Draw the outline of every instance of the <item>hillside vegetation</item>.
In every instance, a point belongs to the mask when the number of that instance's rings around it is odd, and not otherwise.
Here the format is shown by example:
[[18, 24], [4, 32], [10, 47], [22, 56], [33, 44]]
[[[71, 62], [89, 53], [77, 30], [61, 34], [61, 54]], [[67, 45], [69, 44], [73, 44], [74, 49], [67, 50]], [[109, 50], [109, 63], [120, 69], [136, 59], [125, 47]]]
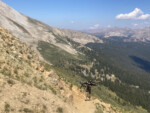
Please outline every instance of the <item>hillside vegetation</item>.
[[113, 72], [121, 81], [127, 84], [128, 84], [128, 86], [122, 85], [118, 83], [112, 84], [113, 83], [108, 83], [104, 82], [105, 86], [109, 87], [111, 90], [116, 92], [118, 96], [130, 102], [135, 105], [141, 105], [145, 108], [149, 110], [150, 110], [150, 96], [149, 92], [150, 88], [149, 64], [150, 59], [149, 58], [150, 54], [149, 49], [150, 48], [149, 44], [145, 43], [126, 43], [118, 41], [112, 41], [108, 40], [102, 44], [93, 44], [91, 43], [86, 45], [98, 53], [100, 56], [101, 61], [104, 61], [106, 65], [107, 65], [111, 68], [110, 69], [109, 71]]
[[[57, 72], [54, 71], [54, 67], [47, 64], [39, 60], [38, 55], [28, 46], [12, 35], [6, 30], [0, 27], [0, 97], [1, 101], [0, 106], [0, 112], [3, 113], [86, 113], [104, 112], [107, 113], [119, 113], [122, 109], [113, 105], [105, 103], [101, 100], [92, 97], [92, 101], [88, 102], [84, 101], [85, 95], [84, 91], [80, 89], [76, 86], [67, 81], [67, 79], [62, 76], [56, 68]], [[142, 111], [146, 111], [140, 108], [136, 108]]]
[[[101, 99], [105, 102], [109, 103], [112, 105], [116, 106], [119, 111], [122, 112], [136, 112], [134, 113], [147, 112], [145, 111], [138, 110], [141, 108], [132, 105], [131, 103], [130, 105], [130, 101], [126, 101], [118, 96], [107, 88], [105, 86], [109, 87], [108, 86], [107, 84], [113, 84], [118, 85], [118, 84], [120, 80], [117, 78], [116, 78], [114, 74], [109, 71], [108, 66], [103, 63], [105, 62], [100, 61], [99, 56], [97, 53], [90, 49], [86, 47], [72, 41], [71, 44], [74, 44], [74, 49], [75, 49], [79, 52], [76, 55], [70, 54], [66, 52], [60, 48], [58, 48], [51, 44], [46, 42], [40, 41], [38, 45], [38, 49], [41, 54], [45, 60], [53, 64], [52, 65], [51, 67], [55, 70], [57, 74], [65, 78], [67, 81], [77, 85], [78, 87], [81, 80], [97, 79], [101, 81], [100, 85], [96, 87], [93, 88], [93, 96], [94, 96]], [[127, 85], [121, 83], [119, 89], [125, 87], [127, 87]], [[129, 87], [128, 86], [129, 90], [134, 89], [130, 87]]]

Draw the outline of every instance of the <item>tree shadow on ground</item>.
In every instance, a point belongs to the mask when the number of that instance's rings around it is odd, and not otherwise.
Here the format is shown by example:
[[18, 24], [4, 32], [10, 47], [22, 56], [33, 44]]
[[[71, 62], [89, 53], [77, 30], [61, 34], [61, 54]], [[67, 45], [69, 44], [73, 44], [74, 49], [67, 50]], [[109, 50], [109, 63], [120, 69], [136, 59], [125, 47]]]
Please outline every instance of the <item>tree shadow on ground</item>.
[[144, 70], [145, 70], [145, 71], [150, 73], [150, 62], [141, 58], [140, 58], [136, 56], [130, 56], [131, 59], [138, 64], [138, 67]]

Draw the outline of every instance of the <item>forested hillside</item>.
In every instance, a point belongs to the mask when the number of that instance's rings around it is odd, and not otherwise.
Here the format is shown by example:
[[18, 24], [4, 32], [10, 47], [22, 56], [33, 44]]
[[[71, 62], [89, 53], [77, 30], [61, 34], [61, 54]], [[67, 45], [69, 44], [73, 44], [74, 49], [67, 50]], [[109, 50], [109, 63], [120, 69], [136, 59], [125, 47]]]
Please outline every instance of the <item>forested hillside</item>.
[[[149, 101], [146, 100], [149, 99], [150, 95], [148, 94], [147, 90], [137, 89], [132, 83], [132, 85], [125, 81], [125, 79], [120, 79], [120, 77], [123, 73], [125, 75], [124, 78], [128, 77], [126, 75], [126, 74], [130, 74], [121, 69], [113, 66], [113, 63], [109, 62], [109, 59], [108, 59], [100, 54], [100, 52], [98, 52], [87, 47], [81, 45], [70, 40], [70, 42], [73, 46], [78, 52], [78, 54], [74, 55], [68, 53], [58, 48], [51, 44], [44, 42], [39, 41], [38, 48], [39, 52], [40, 52], [45, 60], [50, 62], [53, 64], [53, 68], [61, 75], [65, 77], [66, 79], [74, 84], [78, 85], [79, 81], [83, 80], [96, 79], [101, 81], [100, 86], [94, 88], [93, 96], [94, 95], [99, 98], [102, 98], [104, 101], [112, 103], [116, 105], [120, 105], [123, 107], [127, 108], [132, 104], [136, 106], [142, 106], [147, 109], [149, 110]], [[119, 96], [119, 98], [112, 95], [109, 91], [106, 93], [102, 86], [106, 86], [114, 92]], [[109, 98], [106, 97], [109, 96]]]
[[150, 109], [150, 99], [149, 89], [150, 91], [150, 78], [149, 74], [150, 66], [150, 53], [149, 51], [150, 47], [149, 43], [133, 43], [129, 42], [128, 44], [126, 41], [126, 43], [118, 41], [106, 40], [103, 44], [99, 44], [91, 43], [86, 45], [91, 48], [100, 55], [99, 60], [105, 62], [105, 65], [107, 65], [111, 68], [110, 69], [109, 71], [115, 74], [121, 81], [125, 83], [126, 84], [121, 84], [118, 82], [113, 83], [109, 82], [109, 83], [105, 81], [104, 84], [110, 88], [111, 90], [116, 92], [120, 97], [125, 99], [126, 100], [127, 100], [133, 104], [137, 105], [141, 105], [145, 108]]

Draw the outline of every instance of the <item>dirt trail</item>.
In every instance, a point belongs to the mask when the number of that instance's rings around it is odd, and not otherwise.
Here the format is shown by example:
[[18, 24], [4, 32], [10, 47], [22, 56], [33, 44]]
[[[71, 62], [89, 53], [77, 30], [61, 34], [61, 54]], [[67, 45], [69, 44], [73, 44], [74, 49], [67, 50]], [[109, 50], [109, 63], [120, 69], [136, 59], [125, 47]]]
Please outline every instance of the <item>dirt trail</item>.
[[85, 97], [84, 93], [79, 92], [79, 90], [75, 87], [73, 87], [73, 103], [76, 108], [81, 112], [79, 113], [94, 113], [96, 109], [95, 105], [94, 105], [93, 101], [87, 101], [83, 100], [85, 99]]
[[73, 104], [77, 109], [79, 112], [80, 113], [95, 113], [97, 109], [96, 108], [96, 104], [100, 104], [98, 105], [102, 106], [102, 109], [104, 113], [111, 113], [109, 112], [113, 113], [116, 113], [116, 111], [114, 112], [112, 108], [111, 109], [111, 105], [103, 102], [97, 99], [93, 99], [92, 97], [91, 101], [87, 101], [83, 100], [85, 99], [85, 92], [78, 91], [80, 90], [76, 87], [74, 87], [72, 88], [73, 98]]

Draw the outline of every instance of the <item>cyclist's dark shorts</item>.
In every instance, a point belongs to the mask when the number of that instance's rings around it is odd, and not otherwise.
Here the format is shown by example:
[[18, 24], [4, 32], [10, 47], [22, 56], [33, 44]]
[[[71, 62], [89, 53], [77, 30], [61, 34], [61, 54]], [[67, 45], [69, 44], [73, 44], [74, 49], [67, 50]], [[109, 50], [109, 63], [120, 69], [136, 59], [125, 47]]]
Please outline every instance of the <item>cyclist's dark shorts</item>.
[[87, 88], [86, 91], [87, 92], [90, 94], [91, 94], [91, 88]]

